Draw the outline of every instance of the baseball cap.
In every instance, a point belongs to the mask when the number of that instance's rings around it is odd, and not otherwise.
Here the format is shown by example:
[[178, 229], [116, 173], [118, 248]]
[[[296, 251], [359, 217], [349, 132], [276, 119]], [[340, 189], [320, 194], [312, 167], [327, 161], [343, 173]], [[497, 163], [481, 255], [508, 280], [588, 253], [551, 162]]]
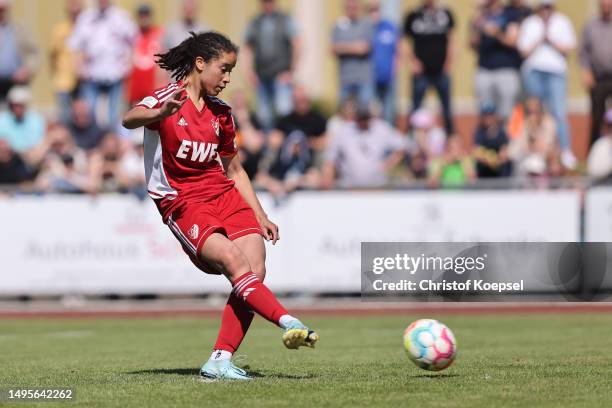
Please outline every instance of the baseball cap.
[[28, 87], [24, 86], [15, 86], [10, 89], [7, 96], [7, 100], [11, 103], [16, 104], [24, 104], [24, 105], [29, 103], [31, 99], [31, 93]]
[[550, 7], [555, 5], [555, 0], [540, 0], [539, 2], [539, 6], [542, 7]]

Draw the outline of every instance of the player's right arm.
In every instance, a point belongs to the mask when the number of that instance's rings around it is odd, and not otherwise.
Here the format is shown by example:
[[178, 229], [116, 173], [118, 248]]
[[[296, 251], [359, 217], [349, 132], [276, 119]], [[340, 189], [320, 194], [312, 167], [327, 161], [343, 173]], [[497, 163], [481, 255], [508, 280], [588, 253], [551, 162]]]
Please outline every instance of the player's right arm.
[[122, 121], [122, 125], [128, 129], [133, 129], [152, 124], [176, 113], [188, 99], [188, 95], [185, 91], [186, 84], [184, 84], [172, 94], [173, 95], [160, 104], [158, 103], [148, 105], [145, 103], [138, 104], [125, 114]]

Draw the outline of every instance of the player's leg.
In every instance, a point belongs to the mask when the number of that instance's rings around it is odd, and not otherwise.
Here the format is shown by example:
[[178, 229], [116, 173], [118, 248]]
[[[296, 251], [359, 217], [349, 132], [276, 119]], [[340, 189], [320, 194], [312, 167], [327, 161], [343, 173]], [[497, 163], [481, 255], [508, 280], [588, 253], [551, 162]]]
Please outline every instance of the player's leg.
[[247, 257], [236, 244], [220, 233], [213, 233], [204, 243], [199, 254], [202, 261], [212, 265], [226, 276], [233, 286], [233, 292], [256, 312], [266, 319], [278, 325], [281, 316], [286, 315], [286, 311], [270, 291], [257, 277], [253, 272]]
[[[238, 349], [246, 334], [254, 317], [254, 312], [232, 290], [223, 312], [221, 325], [211, 358], [230, 358], [233, 353]], [[262, 239], [259, 235], [252, 234], [238, 238], [234, 242], [246, 256], [252, 271], [259, 280], [263, 283], [265, 276], [265, 248], [263, 244]]]
[[[220, 234], [212, 234], [206, 241], [202, 247], [201, 254], [205, 262], [215, 265], [229, 279], [233, 286], [233, 293], [251, 309], [273, 323], [286, 330], [283, 340], [287, 348], [297, 348], [301, 346], [313, 347], [319, 336], [310, 330], [297, 319], [289, 314], [263, 282], [255, 274], [247, 256], [237, 244]], [[255, 259], [254, 266], [261, 265], [265, 260], [265, 251], [261, 236], [254, 234], [248, 234], [244, 239], [236, 238], [240, 243], [251, 255]]]

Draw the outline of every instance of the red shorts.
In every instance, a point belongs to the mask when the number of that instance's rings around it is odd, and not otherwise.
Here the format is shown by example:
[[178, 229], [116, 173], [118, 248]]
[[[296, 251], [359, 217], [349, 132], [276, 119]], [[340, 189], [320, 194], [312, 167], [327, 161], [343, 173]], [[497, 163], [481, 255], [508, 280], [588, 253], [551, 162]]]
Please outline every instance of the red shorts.
[[236, 189], [232, 188], [215, 199], [206, 202], [185, 204], [173, 211], [166, 222], [172, 232], [181, 244], [183, 249], [195, 265], [204, 272], [217, 274], [220, 273], [197, 257], [206, 239], [215, 232], [223, 234], [231, 240], [250, 234], [263, 234], [260, 226], [251, 207], [247, 204]]

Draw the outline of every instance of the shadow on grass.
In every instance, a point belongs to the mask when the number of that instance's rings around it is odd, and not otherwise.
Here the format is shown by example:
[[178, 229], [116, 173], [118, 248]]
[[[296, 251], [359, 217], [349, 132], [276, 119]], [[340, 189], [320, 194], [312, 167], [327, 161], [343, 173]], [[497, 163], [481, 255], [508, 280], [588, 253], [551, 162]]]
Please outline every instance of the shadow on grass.
[[171, 368], [165, 369], [153, 369], [141, 370], [129, 372], [127, 374], [139, 375], [150, 374], [170, 374], [190, 376], [194, 376], [199, 374], [199, 368]]
[[[195, 376], [199, 376], [199, 368], [162, 368], [158, 369], [148, 369], [129, 372], [126, 374], [139, 375], [148, 375], [152, 374], [163, 375], [174, 375]], [[271, 379], [285, 379], [302, 380], [316, 377], [312, 374], [308, 374], [296, 375], [280, 373], [264, 374], [262, 372], [250, 370], [248, 365], [243, 367], [245, 370], [249, 370], [248, 372], [249, 375], [254, 378]]]
[[438, 374], [432, 373], [425, 373], [423, 374], [417, 374], [411, 375], [408, 377], [413, 378], [429, 378], [441, 380], [454, 377], [458, 377], [460, 375], [453, 373]]

